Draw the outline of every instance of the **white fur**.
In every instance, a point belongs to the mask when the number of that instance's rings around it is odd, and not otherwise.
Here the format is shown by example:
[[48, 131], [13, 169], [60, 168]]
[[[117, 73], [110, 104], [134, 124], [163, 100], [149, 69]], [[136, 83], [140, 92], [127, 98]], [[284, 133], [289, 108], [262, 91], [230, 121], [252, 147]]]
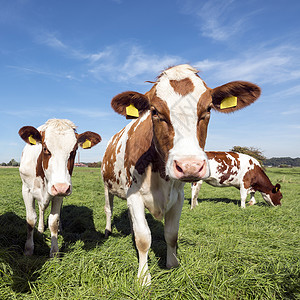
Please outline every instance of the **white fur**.
[[[200, 148], [198, 139], [197, 138], [197, 123], [198, 119], [197, 112], [197, 105], [201, 95], [207, 90], [201, 78], [197, 76], [195, 76], [196, 70], [187, 65], [180, 65], [163, 72], [163, 74], [159, 79], [156, 89], [158, 97], [166, 101], [170, 110], [170, 118], [175, 134], [173, 144], [174, 146], [169, 153], [168, 160], [166, 164], [166, 174], [173, 178], [177, 178], [174, 173], [173, 161], [189, 158], [195, 158], [207, 161], [207, 158], [204, 151]], [[170, 84], [170, 80], [182, 80], [188, 77], [194, 85], [194, 91], [187, 95], [183, 96], [175, 92], [173, 88]]]

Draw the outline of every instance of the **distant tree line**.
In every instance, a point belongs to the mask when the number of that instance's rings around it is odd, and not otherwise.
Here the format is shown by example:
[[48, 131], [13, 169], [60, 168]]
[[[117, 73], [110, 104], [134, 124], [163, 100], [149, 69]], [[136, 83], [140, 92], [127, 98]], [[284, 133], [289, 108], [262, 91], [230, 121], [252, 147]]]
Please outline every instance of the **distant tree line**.
[[300, 157], [295, 158], [287, 157], [281, 157], [277, 158], [275, 157], [273, 158], [267, 159], [264, 161], [264, 165], [266, 166], [281, 167], [299, 167], [300, 165]]
[[[275, 157], [268, 159], [265, 157], [259, 149], [252, 147], [248, 147], [234, 146], [230, 151], [238, 152], [241, 153], [249, 155], [255, 158], [259, 161], [261, 165], [265, 166], [280, 167], [300, 167], [300, 157], [295, 158], [287, 157]], [[17, 167], [21, 164], [14, 159], [11, 159], [8, 163], [2, 162], [0, 166], [10, 166]], [[101, 167], [101, 162], [95, 162], [91, 163], [84, 163], [87, 167], [97, 168]]]
[[254, 147], [248, 147], [234, 146], [230, 151], [238, 152], [241, 153], [249, 155], [255, 158], [259, 161], [261, 165], [265, 166], [280, 167], [300, 167], [300, 158], [282, 157], [278, 157], [267, 159], [262, 153], [262, 151]]
[[2, 164], [1, 162], [1, 166], [11, 166], [16, 167], [20, 165], [19, 162], [18, 163], [15, 159], [11, 159], [8, 163], [3, 162]]

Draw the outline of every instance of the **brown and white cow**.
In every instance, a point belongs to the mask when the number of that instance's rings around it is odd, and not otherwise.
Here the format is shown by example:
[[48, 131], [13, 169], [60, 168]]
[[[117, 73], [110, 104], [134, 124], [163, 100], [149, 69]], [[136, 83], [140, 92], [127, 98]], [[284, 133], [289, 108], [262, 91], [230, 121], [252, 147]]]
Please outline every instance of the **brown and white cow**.
[[[138, 277], [143, 285], [149, 284], [151, 279], [148, 269], [147, 257], [151, 242], [151, 234], [145, 216], [145, 207], [158, 219], [165, 219], [164, 233], [167, 246], [167, 268], [179, 266], [176, 256], [176, 248], [179, 223], [184, 197], [183, 189], [185, 182], [191, 182], [200, 180], [209, 176], [209, 169], [207, 165], [207, 158], [204, 149], [211, 109], [227, 113], [240, 109], [254, 102], [260, 96], [260, 88], [252, 83], [239, 81], [231, 82], [213, 89], [208, 88], [204, 81], [197, 75], [198, 71], [188, 65], [179, 65], [165, 70], [161, 73], [151, 89], [145, 95], [140, 93], [131, 91], [122, 93], [114, 97], [111, 104], [114, 110], [119, 114], [126, 115], [126, 108], [133, 104], [139, 112], [140, 117], [132, 121], [109, 141], [102, 163], [102, 172], [105, 188], [105, 210], [107, 218], [106, 231], [106, 237], [111, 233], [111, 220], [114, 195], [126, 199], [131, 217], [132, 225], [139, 257]], [[237, 102], [234, 107], [221, 109], [221, 104], [224, 99], [230, 97], [236, 97]]]
[[42, 233], [44, 230], [44, 212], [51, 200], [51, 211], [48, 221], [51, 234], [51, 247], [50, 256], [53, 257], [58, 251], [57, 235], [58, 231], [60, 211], [64, 196], [70, 195], [72, 191], [71, 177], [74, 165], [75, 156], [79, 145], [83, 148], [90, 148], [101, 142], [101, 137], [96, 133], [88, 131], [81, 134], [76, 133], [76, 127], [71, 121], [64, 119], [51, 119], [37, 129], [31, 126], [24, 126], [19, 131], [20, 137], [27, 143], [23, 150], [19, 169], [22, 182], [22, 193], [26, 209], [27, 233], [24, 255], [32, 255], [34, 250], [33, 232], [37, 219], [37, 215], [35, 209], [35, 199], [37, 200], [39, 208], [39, 216], [38, 231]]
[[254, 205], [256, 202], [254, 195], [256, 191], [260, 192], [264, 200], [271, 206], [281, 205], [282, 195], [280, 191], [280, 184], [273, 185], [270, 180], [261, 167], [258, 161], [249, 155], [233, 152], [205, 152], [208, 158], [210, 173], [209, 177], [192, 184], [192, 191], [191, 210], [198, 204], [197, 199], [203, 181], [215, 187], [235, 187], [240, 190], [241, 202], [241, 207], [245, 209], [245, 204], [247, 196], [250, 192], [250, 200], [249, 205]]

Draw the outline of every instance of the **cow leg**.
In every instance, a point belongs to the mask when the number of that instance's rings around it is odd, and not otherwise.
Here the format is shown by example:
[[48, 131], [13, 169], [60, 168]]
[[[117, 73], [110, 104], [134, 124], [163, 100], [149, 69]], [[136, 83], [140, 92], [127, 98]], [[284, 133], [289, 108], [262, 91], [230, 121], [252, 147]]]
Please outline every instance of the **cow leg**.
[[112, 231], [111, 224], [111, 220], [113, 212], [113, 203], [114, 195], [110, 193], [109, 194], [108, 187], [106, 186], [104, 187], [105, 195], [105, 204], [104, 209], [106, 216], [106, 221], [105, 234], [105, 238], [108, 238]]
[[250, 194], [250, 198], [249, 205], [251, 206], [255, 204], [256, 202], [255, 197], [254, 199], [255, 192], [251, 192]]
[[165, 215], [164, 235], [167, 245], [167, 262], [166, 264], [167, 268], [178, 267], [179, 263], [176, 256], [176, 249], [178, 236], [179, 224], [182, 208], [184, 200], [184, 195], [183, 190], [178, 193], [178, 198], [176, 202]]
[[151, 242], [151, 233], [146, 220], [145, 215], [145, 209], [144, 204], [142, 200], [137, 194], [132, 194], [127, 198], [127, 202], [131, 218], [135, 241], [139, 256], [139, 260], [138, 277], [139, 280], [142, 285], [150, 285], [151, 281], [151, 276], [148, 270], [148, 252], [150, 248]]
[[33, 237], [34, 229], [37, 219], [37, 215], [35, 209], [35, 201], [32, 195], [28, 189], [23, 185], [22, 188], [22, 193], [25, 206], [26, 210], [27, 231], [27, 239], [25, 245], [24, 254], [28, 256], [33, 254], [34, 250], [34, 244]]
[[245, 206], [247, 195], [248, 194], [246, 189], [242, 187], [240, 188], [241, 204], [241, 208], [245, 208]]
[[55, 197], [52, 199], [51, 206], [51, 212], [48, 219], [50, 232], [51, 234], [51, 244], [50, 257], [54, 257], [58, 252], [59, 251], [57, 238], [58, 236], [59, 223], [60, 211], [63, 199], [63, 197]]
[[197, 206], [198, 204], [197, 198], [201, 188], [203, 181], [201, 180], [198, 182], [192, 183], [192, 189], [191, 187], [192, 192], [191, 199], [191, 209], [195, 208], [196, 204]]
[[44, 213], [47, 208], [49, 204], [49, 201], [44, 203], [43, 203], [39, 201], [38, 203], [39, 209], [39, 216], [38, 231], [41, 233], [45, 232], [44, 231]]
[[41, 204], [39, 202], [39, 216], [38, 231], [41, 233], [45, 232], [44, 231], [44, 210]]

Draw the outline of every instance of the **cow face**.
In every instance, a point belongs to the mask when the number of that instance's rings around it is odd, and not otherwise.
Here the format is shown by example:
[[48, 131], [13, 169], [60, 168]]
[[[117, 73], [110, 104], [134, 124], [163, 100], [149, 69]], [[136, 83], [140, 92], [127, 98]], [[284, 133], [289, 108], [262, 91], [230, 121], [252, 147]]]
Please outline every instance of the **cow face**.
[[51, 196], [63, 196], [70, 195], [72, 191], [71, 177], [74, 165], [75, 158], [78, 145], [85, 149], [90, 148], [97, 144], [101, 141], [101, 137], [96, 133], [87, 131], [87, 132], [81, 134], [77, 134], [75, 125], [70, 120], [63, 120], [53, 119], [46, 122], [46, 123], [37, 129], [31, 126], [27, 126], [23, 127], [19, 130], [19, 134], [26, 143], [38, 148], [39, 153], [36, 166], [36, 175], [40, 177], [47, 182], [48, 192]]
[[[195, 181], [207, 178], [209, 174], [207, 159], [204, 149], [211, 108], [218, 111], [226, 113], [240, 109], [254, 102], [260, 96], [260, 88], [252, 83], [238, 81], [229, 83], [214, 89], [208, 88], [204, 82], [197, 74], [198, 71], [188, 65], [180, 65], [167, 69], [161, 73], [149, 92], [144, 95], [136, 92], [128, 92], [122, 93], [114, 97], [111, 104], [114, 110], [122, 115], [126, 115], [126, 108], [130, 105], [134, 105], [141, 115], [150, 110], [152, 120], [153, 136], [153, 140], [156, 148], [162, 159], [165, 163], [165, 172], [168, 177], [185, 181]], [[222, 102], [229, 98], [234, 98], [236, 102], [234, 105], [222, 107]]]
[[261, 193], [265, 201], [272, 206], [282, 205], [281, 204], [282, 194], [280, 190], [281, 187], [280, 184], [276, 184], [272, 189], [270, 192], [266, 193]]

